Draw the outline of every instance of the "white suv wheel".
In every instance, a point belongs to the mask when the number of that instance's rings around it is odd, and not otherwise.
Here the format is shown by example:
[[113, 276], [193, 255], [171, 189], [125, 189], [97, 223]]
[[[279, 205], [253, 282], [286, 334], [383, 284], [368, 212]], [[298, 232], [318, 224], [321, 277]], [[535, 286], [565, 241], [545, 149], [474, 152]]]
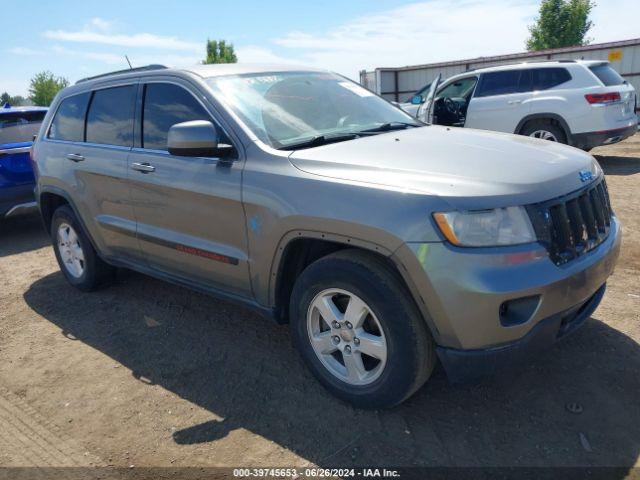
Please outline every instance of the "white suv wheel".
[[537, 130], [533, 132], [528, 136], [541, 139], [555, 142], [559, 142], [555, 135], [551, 132], [546, 130]]

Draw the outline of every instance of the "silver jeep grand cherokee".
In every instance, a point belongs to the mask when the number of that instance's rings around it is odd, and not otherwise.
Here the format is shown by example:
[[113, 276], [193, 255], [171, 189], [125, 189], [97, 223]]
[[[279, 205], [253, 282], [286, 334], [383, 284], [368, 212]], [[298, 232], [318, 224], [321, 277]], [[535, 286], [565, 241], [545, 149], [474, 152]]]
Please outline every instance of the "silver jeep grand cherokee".
[[218, 65], [175, 70], [152, 66], [85, 79], [59, 93], [42, 126], [32, 154], [38, 178], [36, 196], [62, 272], [72, 285], [89, 292], [113, 277], [114, 267], [125, 267], [246, 304], [279, 321], [290, 323], [292, 338], [313, 374], [335, 395], [360, 407], [388, 407], [404, 401], [429, 378], [438, 357], [453, 382], [476, 377], [539, 352], [579, 327], [598, 305], [619, 253], [621, 227], [611, 208], [602, 170], [591, 156], [574, 148], [519, 136], [425, 125], [344, 77], [322, 70], [276, 66]]

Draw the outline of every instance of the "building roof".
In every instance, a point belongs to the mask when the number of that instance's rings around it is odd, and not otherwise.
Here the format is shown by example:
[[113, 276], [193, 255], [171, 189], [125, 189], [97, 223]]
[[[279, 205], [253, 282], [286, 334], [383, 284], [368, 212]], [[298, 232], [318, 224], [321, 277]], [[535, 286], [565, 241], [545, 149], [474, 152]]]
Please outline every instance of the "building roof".
[[472, 64], [482, 62], [500, 62], [508, 60], [520, 60], [528, 58], [559, 54], [562, 53], [581, 52], [593, 50], [616, 48], [640, 45], [640, 38], [581, 46], [568, 47], [510, 54], [484, 57], [479, 57], [468, 59], [409, 66], [397, 67], [384, 67], [376, 68], [376, 70], [385, 70], [398, 71], [415, 70], [429, 68], [439, 68]]

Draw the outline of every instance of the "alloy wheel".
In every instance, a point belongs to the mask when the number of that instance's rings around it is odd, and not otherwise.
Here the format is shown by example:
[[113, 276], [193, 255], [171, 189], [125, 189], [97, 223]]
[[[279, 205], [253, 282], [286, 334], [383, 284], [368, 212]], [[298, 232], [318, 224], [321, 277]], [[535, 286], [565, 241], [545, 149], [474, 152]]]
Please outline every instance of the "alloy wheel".
[[85, 268], [85, 256], [77, 234], [73, 227], [63, 221], [58, 228], [57, 233], [57, 245], [62, 262], [67, 272], [75, 278], [79, 278], [83, 275]]
[[545, 130], [537, 130], [528, 135], [531, 137], [556, 142], [558, 142], [557, 138], [552, 132]]
[[316, 355], [328, 371], [337, 378], [351, 385], [367, 385], [379, 378], [386, 364], [388, 351], [386, 339], [380, 322], [369, 306], [355, 294], [342, 289], [326, 289], [317, 294], [312, 301], [307, 312], [307, 331], [311, 345]]

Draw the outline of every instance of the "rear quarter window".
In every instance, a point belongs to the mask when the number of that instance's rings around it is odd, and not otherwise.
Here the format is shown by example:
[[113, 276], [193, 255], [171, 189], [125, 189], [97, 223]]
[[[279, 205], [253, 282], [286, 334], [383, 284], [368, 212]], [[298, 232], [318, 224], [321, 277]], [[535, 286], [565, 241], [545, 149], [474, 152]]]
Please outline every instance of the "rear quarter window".
[[596, 75], [601, 82], [606, 86], [611, 86], [622, 85], [625, 81], [613, 68], [608, 65], [598, 65], [589, 67], [589, 70]]
[[538, 91], [545, 90], [556, 87], [573, 79], [567, 69], [563, 68], [538, 68], [532, 70], [533, 91]]
[[80, 142], [84, 141], [84, 121], [90, 94], [89, 92], [68, 97], [62, 101], [54, 117], [48, 133], [48, 138], [55, 140], [60, 140]]

